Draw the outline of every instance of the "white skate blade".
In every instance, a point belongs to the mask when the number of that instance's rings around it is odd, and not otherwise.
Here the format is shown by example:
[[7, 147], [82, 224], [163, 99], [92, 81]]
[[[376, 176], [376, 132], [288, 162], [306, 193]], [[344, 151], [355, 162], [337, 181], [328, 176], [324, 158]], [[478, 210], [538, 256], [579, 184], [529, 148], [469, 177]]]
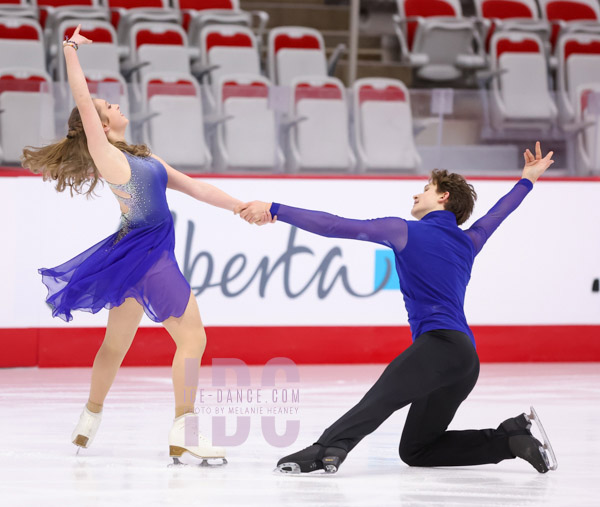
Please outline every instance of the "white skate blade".
[[278, 474], [299, 476], [300, 475], [311, 476], [328, 475], [333, 474], [337, 472], [337, 467], [334, 465], [327, 465], [322, 469], [316, 470], [309, 472], [302, 472], [300, 466], [296, 463], [290, 462], [288, 463], [283, 463], [277, 466], [273, 471], [273, 473]]
[[[302, 473], [300, 467], [297, 463], [282, 463], [275, 468], [273, 472], [286, 475], [299, 475]], [[289, 470], [284, 469], [289, 467]]]
[[527, 417], [530, 422], [534, 421], [542, 437], [543, 443], [543, 450], [541, 447], [542, 454], [545, 460], [549, 470], [555, 471], [557, 469], [558, 465], [556, 457], [548, 437], [540, 420], [538, 415], [533, 406], [530, 407], [531, 413]]
[[187, 466], [187, 464], [180, 461], [180, 457], [186, 452], [196, 458], [202, 460], [197, 466], [204, 467], [220, 467], [228, 464], [227, 459], [223, 456], [203, 456], [195, 453], [187, 449], [183, 448], [177, 448], [176, 455], [171, 454], [171, 458], [173, 459], [173, 463], [167, 466], [169, 467], [180, 466]]

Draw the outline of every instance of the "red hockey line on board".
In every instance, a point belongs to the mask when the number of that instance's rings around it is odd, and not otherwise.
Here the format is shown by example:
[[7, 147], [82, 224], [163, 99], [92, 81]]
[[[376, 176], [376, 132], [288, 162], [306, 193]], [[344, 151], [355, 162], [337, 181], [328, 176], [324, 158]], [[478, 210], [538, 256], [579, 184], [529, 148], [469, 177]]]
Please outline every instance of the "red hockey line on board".
[[[238, 358], [249, 364], [263, 364], [275, 357], [288, 357], [298, 364], [339, 364], [388, 363], [411, 344], [410, 332], [408, 326], [387, 326], [333, 327], [207, 327], [208, 344], [202, 364], [210, 364], [213, 358]], [[600, 362], [600, 325], [546, 325], [520, 326], [471, 326], [476, 337], [478, 353], [482, 362]], [[43, 367], [87, 367], [91, 365], [104, 336], [105, 328], [85, 328], [57, 327], [56, 328], [0, 329], [0, 367], [38, 366]], [[139, 328], [135, 341], [123, 362], [124, 366], [169, 366], [176, 346], [162, 327]]]

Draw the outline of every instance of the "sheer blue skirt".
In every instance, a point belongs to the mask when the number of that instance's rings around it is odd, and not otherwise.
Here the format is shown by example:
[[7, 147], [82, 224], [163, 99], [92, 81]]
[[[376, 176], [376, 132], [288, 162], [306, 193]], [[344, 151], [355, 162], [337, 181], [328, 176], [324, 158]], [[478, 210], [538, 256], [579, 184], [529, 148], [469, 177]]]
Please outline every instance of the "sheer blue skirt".
[[47, 303], [52, 309], [52, 315], [68, 322], [73, 319], [71, 311], [79, 310], [95, 313], [104, 308], [108, 309], [119, 306], [128, 298], [135, 298], [143, 307], [145, 312], [152, 321], [161, 322], [172, 316], [179, 317], [185, 312], [190, 296], [190, 286], [178, 267], [174, 254], [175, 235], [171, 217], [157, 224], [121, 229], [65, 263], [53, 268], [38, 270], [48, 290]]

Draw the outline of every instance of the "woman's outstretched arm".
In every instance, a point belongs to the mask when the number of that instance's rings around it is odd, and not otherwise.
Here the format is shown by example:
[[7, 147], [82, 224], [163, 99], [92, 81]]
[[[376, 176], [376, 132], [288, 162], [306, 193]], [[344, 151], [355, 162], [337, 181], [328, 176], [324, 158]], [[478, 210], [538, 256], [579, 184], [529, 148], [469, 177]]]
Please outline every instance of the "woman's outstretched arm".
[[[69, 84], [75, 102], [80, 114], [87, 141], [87, 146], [91, 156], [102, 177], [113, 184], [125, 183], [129, 178], [130, 170], [126, 157], [115, 147], [109, 143], [101, 120], [91, 97], [84, 74], [77, 55], [77, 51], [71, 44], [65, 44], [63, 48]], [[79, 25], [69, 40], [79, 45], [92, 44], [90, 40], [80, 34], [81, 25]]]
[[237, 206], [242, 204], [242, 201], [231, 196], [220, 189], [210, 184], [204, 182], [198, 179], [192, 178], [177, 170], [172, 167], [159, 157], [153, 154], [151, 156], [161, 162], [167, 171], [168, 181], [167, 187], [171, 189], [179, 191], [208, 204], [231, 211]]

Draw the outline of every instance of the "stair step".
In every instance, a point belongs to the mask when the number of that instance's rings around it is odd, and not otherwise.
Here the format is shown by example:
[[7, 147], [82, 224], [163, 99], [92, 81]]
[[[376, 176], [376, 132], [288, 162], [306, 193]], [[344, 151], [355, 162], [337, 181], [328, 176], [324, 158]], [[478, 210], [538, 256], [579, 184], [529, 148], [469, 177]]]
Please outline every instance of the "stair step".
[[[403, 81], [410, 88], [412, 79], [412, 74], [411, 69], [406, 66], [397, 64], [375, 62], [360, 60], [357, 63], [356, 79], [367, 77], [384, 77], [396, 79]], [[348, 64], [347, 60], [340, 60], [337, 65], [335, 74], [346, 86], [350, 86], [347, 81], [348, 69]]]
[[268, 27], [269, 28], [280, 26], [303, 26], [313, 28], [320, 30], [348, 30], [349, 26], [349, 11], [348, 7], [342, 6], [328, 6], [320, 4], [284, 3], [251, 2], [251, 4], [246, 4], [246, 9], [251, 10], [263, 10], [268, 13], [270, 17]]

